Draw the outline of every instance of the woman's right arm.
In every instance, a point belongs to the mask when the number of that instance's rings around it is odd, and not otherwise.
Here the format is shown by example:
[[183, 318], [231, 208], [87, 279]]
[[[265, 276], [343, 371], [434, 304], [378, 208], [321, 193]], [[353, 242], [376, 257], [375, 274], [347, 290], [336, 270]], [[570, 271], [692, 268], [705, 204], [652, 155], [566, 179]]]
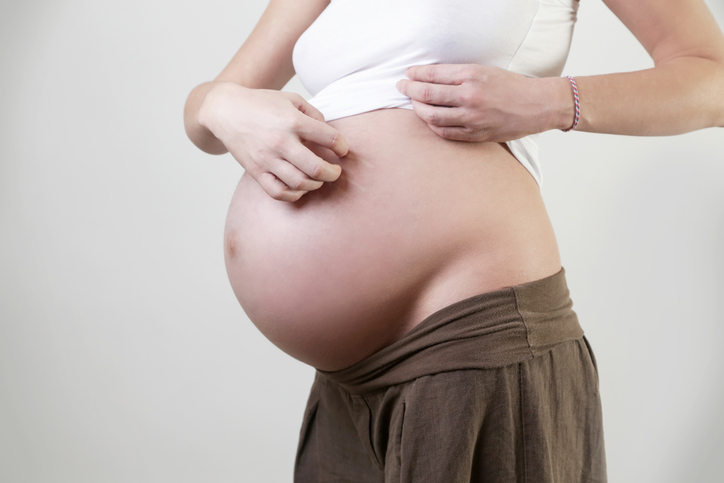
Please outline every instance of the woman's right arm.
[[339, 132], [325, 123], [322, 114], [297, 94], [279, 91], [294, 74], [292, 62], [292, 50], [298, 38], [328, 5], [329, 0], [271, 0], [260, 20], [250, 35], [229, 63], [213, 81], [204, 83], [194, 88], [188, 97], [184, 111], [184, 119], [187, 135], [197, 147], [210, 154], [222, 154], [228, 151], [261, 186], [273, 198], [286, 201], [295, 201], [309, 190], [320, 188], [323, 182], [336, 180], [342, 171], [340, 167], [325, 161], [311, 152], [301, 141], [309, 141], [332, 150], [340, 157], [346, 155], [348, 148], [347, 142]]

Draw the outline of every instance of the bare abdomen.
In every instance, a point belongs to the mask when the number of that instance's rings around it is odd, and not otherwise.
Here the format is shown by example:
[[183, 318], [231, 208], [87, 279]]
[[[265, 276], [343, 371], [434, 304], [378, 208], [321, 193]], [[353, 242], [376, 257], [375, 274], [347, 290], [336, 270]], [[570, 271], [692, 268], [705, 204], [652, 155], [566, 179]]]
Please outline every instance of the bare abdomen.
[[246, 172], [236, 188], [228, 213], [225, 240], [225, 256], [228, 275], [236, 295], [248, 316], [264, 335], [289, 355], [323, 370], [343, 369], [389, 344], [439, 308], [476, 294], [541, 278], [557, 272], [560, 267], [556, 242], [536, 183], [524, 167], [499, 144], [455, 142], [438, 137], [410, 110], [395, 109], [375, 111], [330, 122], [349, 140], [350, 152], [344, 159], [318, 147], [315, 152], [344, 168], [341, 177], [293, 203], [272, 200]]

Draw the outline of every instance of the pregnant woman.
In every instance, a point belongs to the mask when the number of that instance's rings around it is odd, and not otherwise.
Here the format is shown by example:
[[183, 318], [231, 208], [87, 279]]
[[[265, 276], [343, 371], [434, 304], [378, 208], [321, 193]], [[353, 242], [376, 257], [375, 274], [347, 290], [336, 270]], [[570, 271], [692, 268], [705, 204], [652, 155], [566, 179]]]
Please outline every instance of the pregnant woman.
[[[317, 369], [301, 431], [295, 470], [296, 482], [605, 482], [606, 466], [596, 360], [572, 307], [554, 233], [541, 196], [536, 134], [553, 129], [637, 135], [670, 135], [724, 124], [724, 37], [702, 0], [605, 0], [653, 57], [655, 68], [631, 73], [571, 78], [562, 77], [578, 8], [577, 0], [271, 0], [255, 29], [216, 80], [196, 86], [186, 102], [185, 123], [190, 140], [212, 155], [230, 152], [245, 170], [230, 204], [225, 235], [225, 258], [229, 279], [242, 308], [260, 331], [282, 350]], [[300, 95], [279, 91], [295, 73], [314, 97], [307, 102]]]

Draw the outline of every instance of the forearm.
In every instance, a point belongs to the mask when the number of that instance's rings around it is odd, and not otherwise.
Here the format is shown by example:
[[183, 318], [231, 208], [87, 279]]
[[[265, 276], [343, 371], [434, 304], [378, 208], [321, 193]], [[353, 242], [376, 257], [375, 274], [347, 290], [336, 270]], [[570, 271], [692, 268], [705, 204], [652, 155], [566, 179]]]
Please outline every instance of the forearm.
[[[679, 57], [650, 69], [634, 72], [603, 75], [575, 77], [580, 97], [581, 117], [576, 131], [643, 136], [675, 135], [710, 127], [724, 127], [724, 63], [697, 57]], [[571, 126], [573, 119], [571, 87], [567, 79], [556, 79], [559, 94], [566, 88], [568, 92], [568, 100], [558, 95], [560, 112], [568, 112], [558, 116], [556, 128], [563, 129]]]
[[210, 91], [220, 83], [216, 81], [211, 81], [199, 85], [192, 90], [187, 99], [184, 109], [184, 121], [186, 133], [189, 138], [198, 148], [207, 153], [212, 154], [223, 154], [227, 152], [226, 148], [220, 140], [216, 138], [211, 131], [199, 123], [199, 113]]

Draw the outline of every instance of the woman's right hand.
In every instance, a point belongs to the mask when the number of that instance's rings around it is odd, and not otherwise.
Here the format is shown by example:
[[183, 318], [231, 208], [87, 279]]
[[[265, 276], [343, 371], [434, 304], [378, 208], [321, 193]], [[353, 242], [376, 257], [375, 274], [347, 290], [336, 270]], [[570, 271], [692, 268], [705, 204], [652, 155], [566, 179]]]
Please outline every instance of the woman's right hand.
[[311, 142], [331, 150], [340, 158], [348, 153], [348, 143], [341, 133], [326, 123], [322, 114], [298, 94], [275, 90], [247, 88], [233, 82], [219, 82], [206, 95], [198, 113], [198, 122], [222, 142], [229, 152], [272, 198], [283, 201], [296, 201], [309, 191], [320, 188], [324, 182], [333, 182], [341, 175], [341, 167], [323, 160], [304, 145], [303, 141]]

